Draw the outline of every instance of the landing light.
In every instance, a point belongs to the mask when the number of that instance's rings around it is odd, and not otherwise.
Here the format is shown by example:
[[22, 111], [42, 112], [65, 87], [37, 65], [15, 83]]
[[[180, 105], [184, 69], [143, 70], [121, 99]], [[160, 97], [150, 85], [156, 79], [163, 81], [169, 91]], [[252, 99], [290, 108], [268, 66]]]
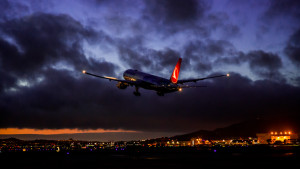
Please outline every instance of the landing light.
[[231, 75], [229, 73], [225, 75], [228, 77]]
[[106, 76], [103, 77], [114, 80], [118, 79], [117, 78]]
[[182, 91], [182, 88], [179, 88], [178, 91]]
[[85, 74], [86, 72], [86, 70], [82, 70], [82, 73]]

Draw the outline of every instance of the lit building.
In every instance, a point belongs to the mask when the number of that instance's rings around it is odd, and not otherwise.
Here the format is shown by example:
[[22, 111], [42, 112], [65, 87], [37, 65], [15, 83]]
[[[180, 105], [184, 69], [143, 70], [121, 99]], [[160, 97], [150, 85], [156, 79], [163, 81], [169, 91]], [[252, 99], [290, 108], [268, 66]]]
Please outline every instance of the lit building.
[[292, 140], [297, 139], [298, 139], [298, 134], [294, 133], [290, 131], [272, 131], [268, 133], [257, 133], [258, 142], [261, 144], [272, 144], [277, 143], [290, 144]]

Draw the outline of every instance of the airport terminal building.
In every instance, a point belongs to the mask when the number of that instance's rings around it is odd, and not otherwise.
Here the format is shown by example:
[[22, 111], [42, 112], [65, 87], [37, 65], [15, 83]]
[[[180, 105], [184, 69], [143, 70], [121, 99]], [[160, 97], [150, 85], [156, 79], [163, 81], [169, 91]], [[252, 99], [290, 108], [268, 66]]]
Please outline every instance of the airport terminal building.
[[291, 144], [298, 139], [298, 134], [294, 133], [290, 131], [271, 131], [273, 132], [265, 133], [259, 133], [255, 134], [257, 135], [258, 142], [261, 144]]

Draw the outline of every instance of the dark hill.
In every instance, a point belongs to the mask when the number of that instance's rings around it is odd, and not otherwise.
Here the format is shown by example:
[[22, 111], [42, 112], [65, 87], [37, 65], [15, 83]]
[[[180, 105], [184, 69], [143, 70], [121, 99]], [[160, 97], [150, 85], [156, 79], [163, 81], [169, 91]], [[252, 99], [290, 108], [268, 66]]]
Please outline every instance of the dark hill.
[[175, 136], [171, 139], [184, 140], [189, 140], [192, 138], [197, 138], [197, 137], [205, 139], [226, 139], [241, 138], [256, 137], [256, 133], [265, 133], [273, 131], [286, 131], [299, 132], [300, 130], [300, 126], [299, 119], [288, 119], [290, 120], [284, 119], [275, 119], [269, 120], [257, 119], [253, 119], [251, 120], [245, 121], [240, 123], [234, 124], [227, 127], [221, 128], [216, 129], [212, 131], [204, 130], [200, 130], [192, 133], [176, 136]]

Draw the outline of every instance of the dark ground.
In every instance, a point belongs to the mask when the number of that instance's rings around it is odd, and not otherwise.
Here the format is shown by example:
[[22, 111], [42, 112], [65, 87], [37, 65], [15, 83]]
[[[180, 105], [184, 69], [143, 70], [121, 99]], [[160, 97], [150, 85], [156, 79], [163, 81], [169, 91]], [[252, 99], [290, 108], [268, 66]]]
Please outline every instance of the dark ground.
[[76, 151], [64, 152], [9, 152], [0, 153], [0, 161], [2, 166], [6, 166], [10, 168], [77, 168], [225, 168], [268, 168], [272, 167], [279, 168], [300, 168], [300, 146], [279, 146], [275, 147], [267, 146], [252, 146], [250, 147], [233, 147], [187, 148], [129, 148], [123, 151], [117, 151], [113, 150], [93, 152], [80, 152]]

